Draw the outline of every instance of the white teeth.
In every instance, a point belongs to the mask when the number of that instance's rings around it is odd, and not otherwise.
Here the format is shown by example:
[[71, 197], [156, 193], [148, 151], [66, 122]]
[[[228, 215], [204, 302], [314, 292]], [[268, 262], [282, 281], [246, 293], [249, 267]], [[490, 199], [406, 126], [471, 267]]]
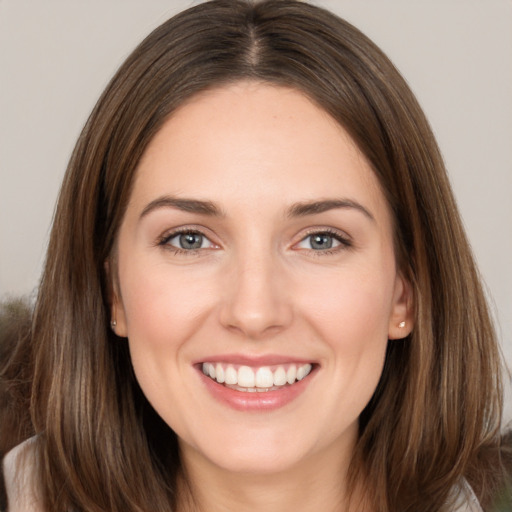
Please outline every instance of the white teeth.
[[283, 366], [279, 366], [274, 370], [267, 366], [260, 367], [256, 370], [248, 366], [241, 366], [237, 369], [232, 365], [226, 365], [222, 363], [213, 364], [205, 362], [201, 365], [203, 373], [219, 383], [241, 388], [245, 391], [253, 392], [257, 391], [262, 392], [276, 389], [287, 384], [292, 384], [303, 379], [312, 371], [312, 364], [306, 364], [298, 366], [294, 364], [290, 364], [286, 371]]
[[210, 363], [203, 363], [202, 368], [203, 373], [207, 376], [209, 376], [213, 379], [217, 378], [216, 377], [216, 373], [214, 365]]
[[274, 386], [274, 378], [272, 372], [269, 367], [262, 367], [257, 370], [255, 378], [255, 383], [256, 387], [261, 388], [268, 388]]
[[286, 372], [282, 366], [281, 366], [277, 368], [278, 369], [274, 372], [273, 379], [273, 384], [276, 386], [282, 386], [286, 384], [287, 382]]
[[224, 383], [225, 379], [225, 374], [224, 369], [220, 363], [218, 363], [215, 368], [217, 382], [222, 383]]
[[238, 371], [238, 385], [242, 387], [252, 388], [255, 387], [255, 378], [254, 371], [250, 367], [246, 366], [241, 366]]
[[225, 372], [225, 383], [229, 385], [236, 385], [238, 382], [238, 377], [237, 372], [232, 365], [228, 366]]
[[307, 375], [310, 373], [312, 366], [309, 364], [301, 366], [297, 369], [297, 380], [302, 380]]
[[296, 379], [297, 371], [296, 367], [294, 365], [290, 365], [290, 366], [287, 371], [286, 376], [288, 384], [292, 384], [294, 383]]

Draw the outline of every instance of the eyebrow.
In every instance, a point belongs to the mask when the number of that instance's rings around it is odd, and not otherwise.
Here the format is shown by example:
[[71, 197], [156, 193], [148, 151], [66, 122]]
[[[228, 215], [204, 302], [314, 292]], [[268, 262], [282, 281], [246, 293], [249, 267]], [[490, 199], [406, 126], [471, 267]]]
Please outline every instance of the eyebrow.
[[140, 216], [141, 219], [154, 210], [162, 208], [172, 208], [187, 212], [216, 217], [221, 217], [225, 215], [223, 213], [213, 202], [194, 199], [180, 198], [169, 196], [162, 196], [152, 201], [145, 207]]
[[325, 200], [306, 202], [301, 202], [293, 204], [288, 210], [288, 217], [300, 217], [318, 214], [334, 209], [354, 209], [361, 212], [369, 219], [375, 223], [375, 218], [368, 209], [356, 201], [348, 199], [325, 199]]
[[[154, 210], [161, 208], [172, 208], [191, 213], [195, 213], [208, 216], [217, 217], [224, 217], [225, 215], [217, 205], [213, 202], [194, 199], [182, 198], [178, 198], [170, 196], [162, 196], [150, 202], [141, 213], [140, 218], [144, 217]], [[375, 221], [374, 217], [367, 208], [355, 201], [347, 199], [326, 199], [324, 200], [294, 203], [288, 210], [287, 217], [301, 217], [318, 214], [331, 210], [349, 208], [358, 210], [371, 220]]]

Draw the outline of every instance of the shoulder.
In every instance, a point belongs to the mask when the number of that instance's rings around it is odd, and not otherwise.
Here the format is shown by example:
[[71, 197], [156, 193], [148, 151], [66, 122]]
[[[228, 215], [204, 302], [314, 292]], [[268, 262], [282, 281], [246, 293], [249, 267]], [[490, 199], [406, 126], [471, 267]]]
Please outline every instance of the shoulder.
[[9, 505], [8, 512], [44, 512], [36, 483], [36, 468], [37, 464], [36, 449], [36, 438], [32, 437], [14, 448], [5, 457], [3, 463], [3, 467], [5, 483]]
[[453, 504], [452, 512], [484, 512], [474, 492], [466, 480], [462, 480], [462, 482], [453, 489], [452, 494]]

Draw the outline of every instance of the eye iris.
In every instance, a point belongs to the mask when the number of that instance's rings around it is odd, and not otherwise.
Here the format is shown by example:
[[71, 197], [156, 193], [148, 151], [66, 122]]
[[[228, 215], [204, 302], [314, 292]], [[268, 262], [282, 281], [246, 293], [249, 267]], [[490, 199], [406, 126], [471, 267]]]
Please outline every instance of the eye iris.
[[203, 241], [203, 235], [196, 233], [185, 233], [180, 235], [179, 239], [180, 247], [184, 249], [197, 249], [201, 248]]
[[332, 236], [325, 234], [316, 234], [311, 236], [311, 247], [314, 249], [328, 249], [332, 248], [333, 242]]

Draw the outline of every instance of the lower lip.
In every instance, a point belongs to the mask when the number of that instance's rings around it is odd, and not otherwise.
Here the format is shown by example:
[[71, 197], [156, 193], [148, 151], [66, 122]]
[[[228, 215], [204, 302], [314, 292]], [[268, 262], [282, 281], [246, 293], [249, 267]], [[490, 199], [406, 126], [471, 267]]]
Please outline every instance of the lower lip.
[[294, 400], [305, 391], [310, 382], [315, 369], [302, 380], [298, 381], [291, 385], [286, 385], [277, 390], [262, 392], [251, 392], [239, 391], [227, 387], [206, 376], [199, 370], [201, 378], [208, 390], [216, 400], [236, 410], [248, 412], [253, 411], [269, 411], [278, 409], [288, 404]]

